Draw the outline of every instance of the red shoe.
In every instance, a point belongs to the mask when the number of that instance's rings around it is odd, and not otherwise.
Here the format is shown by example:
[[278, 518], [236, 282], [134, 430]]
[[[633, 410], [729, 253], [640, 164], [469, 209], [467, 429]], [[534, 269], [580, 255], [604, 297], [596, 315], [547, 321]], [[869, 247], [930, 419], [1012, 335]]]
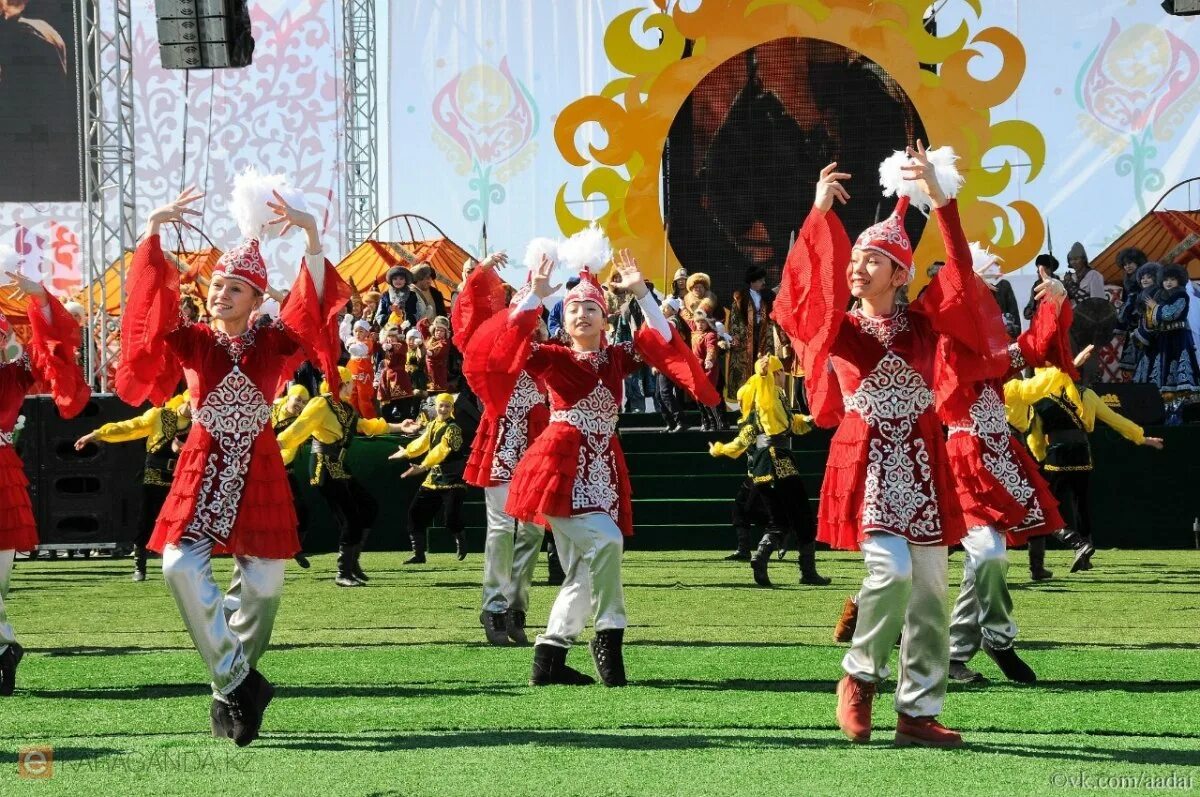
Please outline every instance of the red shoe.
[[898, 712], [898, 718], [895, 739], [896, 746], [919, 746], [953, 748], [961, 747], [963, 742], [960, 734], [941, 725], [934, 716], [914, 717]]
[[872, 703], [875, 692], [875, 684], [861, 681], [847, 674], [837, 685], [838, 704], [836, 713], [838, 724], [843, 733], [854, 743], [866, 743], [871, 739], [871, 717]]
[[838, 643], [846, 643], [852, 641], [857, 622], [858, 606], [854, 596], [850, 596], [845, 600], [841, 616], [835, 628], [833, 636], [834, 641]]

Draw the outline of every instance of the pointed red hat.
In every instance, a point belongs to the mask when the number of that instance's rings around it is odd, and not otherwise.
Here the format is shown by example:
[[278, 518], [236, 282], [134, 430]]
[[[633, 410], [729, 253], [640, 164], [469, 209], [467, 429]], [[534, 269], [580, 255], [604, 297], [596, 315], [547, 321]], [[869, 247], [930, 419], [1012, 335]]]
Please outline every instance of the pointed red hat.
[[567, 292], [564, 299], [564, 307], [573, 303], [578, 303], [590, 301], [599, 305], [602, 310], [607, 306], [605, 295], [598, 282], [589, 268], [584, 268], [579, 275], [580, 282]]
[[911, 242], [904, 227], [903, 220], [910, 201], [906, 195], [898, 198], [897, 205], [890, 216], [863, 231], [856, 240], [854, 248], [881, 253], [908, 270], [910, 280], [913, 275], [913, 254]]
[[213, 270], [213, 274], [222, 273], [228, 278], [240, 280], [252, 286], [261, 293], [265, 293], [267, 286], [267, 267], [261, 255], [258, 239], [250, 238], [233, 247], [222, 254]]

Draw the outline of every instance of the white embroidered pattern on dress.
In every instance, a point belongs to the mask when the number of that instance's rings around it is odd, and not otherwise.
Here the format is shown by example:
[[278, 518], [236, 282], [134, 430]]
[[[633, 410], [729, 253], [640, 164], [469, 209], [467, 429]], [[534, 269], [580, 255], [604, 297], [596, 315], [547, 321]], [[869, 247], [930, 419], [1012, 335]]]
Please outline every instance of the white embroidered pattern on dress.
[[903, 306], [890, 316], [878, 316], [872, 317], [864, 315], [858, 307], [851, 313], [858, 319], [862, 331], [873, 337], [886, 349], [890, 349], [896, 337], [909, 329], [907, 310]]
[[254, 441], [270, 421], [271, 407], [257, 387], [241, 370], [235, 367], [207, 394], [203, 405], [194, 414], [193, 423], [202, 428], [214, 439], [215, 448], [207, 455], [203, 476], [192, 519], [184, 533], [188, 536], [206, 535], [219, 541], [227, 541], [237, 518]]
[[949, 434], [962, 433], [971, 434], [982, 442], [985, 449], [981, 454], [984, 466], [1016, 501], [1026, 508], [1026, 515], [1019, 526], [1020, 530], [1034, 527], [1044, 522], [1045, 516], [1033, 486], [1028, 481], [1014, 455], [1006, 418], [1004, 402], [991, 384], [984, 384], [980, 395], [970, 408], [970, 425], [950, 425]]
[[940, 519], [928, 452], [924, 440], [914, 434], [916, 419], [933, 404], [934, 396], [922, 377], [899, 356], [889, 350], [851, 395], [844, 397], [846, 410], [859, 414], [874, 432], [869, 440], [862, 514], [863, 531], [879, 530], [904, 536], [915, 541], [940, 539], [941, 533]]
[[601, 510], [618, 521], [617, 467], [610, 446], [611, 439], [616, 431], [618, 419], [618, 406], [615, 398], [605, 385], [599, 382], [590, 394], [569, 409], [552, 411], [550, 419], [552, 423], [567, 423], [582, 432], [583, 442], [580, 448], [576, 474], [572, 491], [572, 509], [580, 511]]
[[492, 462], [490, 477], [492, 481], [500, 483], [511, 481], [513, 472], [529, 445], [528, 415], [532, 409], [545, 403], [546, 397], [527, 371], [521, 370], [503, 416], [497, 421], [497, 443]]
[[214, 329], [214, 341], [225, 350], [235, 364], [239, 363], [242, 356], [255, 342], [255, 327], [251, 326], [243, 333], [237, 336], [230, 336], [223, 332]]
[[1010, 369], [1015, 371], [1023, 369], [1028, 366], [1019, 346], [1015, 341], [1008, 346], [1007, 350], [1010, 362]]
[[7, 446], [12, 446], [14, 443], [14, 437], [13, 433], [0, 431], [0, 448]]

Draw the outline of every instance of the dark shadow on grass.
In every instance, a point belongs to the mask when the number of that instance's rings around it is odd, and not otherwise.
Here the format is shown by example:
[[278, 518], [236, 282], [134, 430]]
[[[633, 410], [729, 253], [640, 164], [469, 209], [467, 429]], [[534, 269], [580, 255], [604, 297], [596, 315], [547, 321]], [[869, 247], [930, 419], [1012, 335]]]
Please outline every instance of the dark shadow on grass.
[[972, 752], [982, 752], [1050, 760], [1068, 760], [1095, 763], [1107, 762], [1144, 765], [1196, 766], [1197, 761], [1195, 750], [1155, 748], [1104, 748], [1086, 745], [1034, 745], [1026, 743], [1007, 744], [1000, 742], [972, 742], [967, 734], [967, 748]]
[[833, 695], [836, 685], [836, 680], [757, 680], [736, 679], [706, 680], [682, 679], [659, 679], [637, 680], [631, 684], [640, 687], [659, 689], [675, 689], [709, 691], [740, 691], [794, 693], [819, 693]]
[[799, 747], [827, 747], [845, 745], [841, 740], [743, 735], [667, 734], [615, 732], [508, 730], [476, 731], [448, 731], [433, 733], [394, 734], [376, 737], [353, 735], [323, 735], [318, 738], [288, 738], [284, 735], [273, 734], [259, 742], [257, 746], [328, 752], [384, 752], [471, 747], [478, 748], [537, 745], [586, 749], [647, 750], [663, 751], [709, 749], [733, 749], [760, 750], [764, 748], [791, 749]]
[[1139, 643], [1115, 642], [1078, 642], [1024, 641], [1020, 643], [1021, 650], [1055, 650], [1085, 647], [1112, 650], [1195, 650], [1200, 651], [1200, 643], [1151, 642]]
[[[400, 684], [371, 684], [276, 685], [276, 698], [306, 699], [313, 698], [433, 698], [463, 696], [514, 696], [524, 694], [527, 689], [513, 685], [485, 682], [456, 682], [460, 685], [442, 687]], [[28, 696], [55, 699], [104, 700], [129, 701], [162, 698], [189, 698], [211, 694], [205, 686], [198, 684], [144, 684], [139, 686], [112, 688], [83, 688], [56, 690], [38, 689], [24, 691]]]

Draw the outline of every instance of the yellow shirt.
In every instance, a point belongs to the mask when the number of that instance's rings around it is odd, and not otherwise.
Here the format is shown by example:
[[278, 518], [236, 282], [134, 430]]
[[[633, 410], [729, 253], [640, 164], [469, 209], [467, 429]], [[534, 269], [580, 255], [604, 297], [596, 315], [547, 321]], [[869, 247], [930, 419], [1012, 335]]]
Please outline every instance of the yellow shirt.
[[[324, 444], [330, 445], [342, 442], [343, 430], [326, 396], [317, 396], [309, 401], [294, 423], [279, 436], [278, 440], [285, 464], [291, 464], [299, 447], [311, 437]], [[376, 436], [385, 434], [390, 430], [387, 421], [381, 418], [367, 419], [361, 417], [357, 420], [356, 429], [358, 433], [367, 436]]]

